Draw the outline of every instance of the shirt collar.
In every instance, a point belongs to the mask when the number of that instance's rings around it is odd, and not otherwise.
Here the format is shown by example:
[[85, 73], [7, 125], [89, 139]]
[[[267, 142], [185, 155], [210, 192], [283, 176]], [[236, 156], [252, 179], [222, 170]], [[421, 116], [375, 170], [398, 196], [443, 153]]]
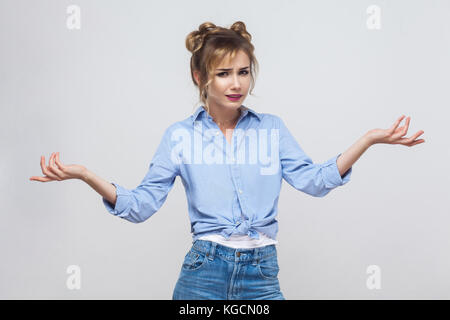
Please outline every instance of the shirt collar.
[[[246, 116], [248, 112], [249, 112], [253, 114], [260, 120], [261, 120], [261, 115], [255, 111], [250, 108], [243, 105], [242, 104], [240, 108], [241, 108], [243, 112], [242, 118]], [[195, 122], [201, 113], [206, 112], [205, 108], [202, 106], [199, 106], [191, 117], [193, 123]]]

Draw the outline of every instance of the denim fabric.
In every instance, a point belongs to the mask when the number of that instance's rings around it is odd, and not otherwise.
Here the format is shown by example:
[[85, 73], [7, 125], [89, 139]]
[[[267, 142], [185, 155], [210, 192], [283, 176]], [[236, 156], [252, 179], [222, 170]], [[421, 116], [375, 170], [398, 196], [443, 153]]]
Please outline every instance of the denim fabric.
[[279, 270], [276, 246], [273, 244], [262, 247], [249, 249], [227, 247], [212, 241], [200, 240], [195, 240], [192, 246], [185, 256], [181, 269], [179, 277], [174, 289], [172, 299], [177, 300], [285, 300], [280, 288], [278, 277]]

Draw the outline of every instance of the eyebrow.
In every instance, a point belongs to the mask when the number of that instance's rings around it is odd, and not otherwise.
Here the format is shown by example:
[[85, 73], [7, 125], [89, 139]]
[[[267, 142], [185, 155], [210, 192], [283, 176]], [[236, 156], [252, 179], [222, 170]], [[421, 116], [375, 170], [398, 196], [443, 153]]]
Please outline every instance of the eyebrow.
[[[224, 69], [217, 69], [215, 70], [227, 71], [232, 70], [232, 68], [228, 68]], [[245, 69], [250, 67], [248, 66], [238, 69], [240, 70]]]

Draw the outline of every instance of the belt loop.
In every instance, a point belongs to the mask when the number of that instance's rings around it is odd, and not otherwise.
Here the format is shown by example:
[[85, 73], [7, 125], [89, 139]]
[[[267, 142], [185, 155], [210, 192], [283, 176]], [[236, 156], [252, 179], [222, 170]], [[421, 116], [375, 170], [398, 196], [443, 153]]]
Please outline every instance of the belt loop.
[[259, 247], [258, 247], [254, 249], [254, 253], [253, 260], [252, 264], [255, 265], [257, 265], [259, 261]]
[[216, 242], [212, 241], [211, 244], [209, 252], [207, 254], [208, 259], [211, 261], [213, 261], [214, 257], [215, 251], [217, 244]]

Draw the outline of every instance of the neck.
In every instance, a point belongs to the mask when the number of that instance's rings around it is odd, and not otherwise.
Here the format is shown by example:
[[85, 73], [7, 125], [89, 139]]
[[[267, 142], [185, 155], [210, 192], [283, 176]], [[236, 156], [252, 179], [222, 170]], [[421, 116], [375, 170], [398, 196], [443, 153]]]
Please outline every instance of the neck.
[[210, 115], [217, 124], [222, 127], [232, 127], [237, 121], [241, 113], [241, 107], [240, 107], [236, 109], [232, 108], [216, 107], [210, 105], [209, 115], [210, 113]]

